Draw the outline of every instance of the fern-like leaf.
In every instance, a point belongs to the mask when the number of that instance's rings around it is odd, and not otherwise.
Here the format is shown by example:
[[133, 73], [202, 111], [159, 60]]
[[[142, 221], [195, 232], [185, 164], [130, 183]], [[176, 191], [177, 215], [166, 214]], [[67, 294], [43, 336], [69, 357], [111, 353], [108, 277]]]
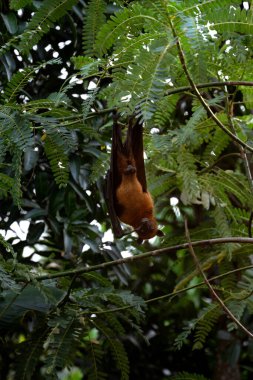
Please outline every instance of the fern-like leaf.
[[12, 77], [5, 88], [4, 92], [2, 96], [4, 102], [7, 103], [11, 103], [15, 101], [17, 95], [33, 77], [34, 73], [34, 69], [28, 67], [24, 69], [24, 70], [16, 72]]
[[18, 10], [25, 7], [27, 5], [33, 2], [31, 1], [33, 0], [10, 0], [10, 9], [17, 10]]
[[161, 99], [157, 102], [156, 109], [154, 116], [154, 120], [156, 128], [157, 127], [163, 127], [166, 125], [170, 125], [172, 117], [172, 115], [174, 112], [177, 103], [179, 99], [179, 95], [173, 95], [169, 96], [166, 96]]
[[85, 56], [78, 56], [76, 57], [72, 57], [71, 61], [74, 63], [75, 69], [80, 70], [81, 73], [83, 78], [85, 78], [89, 75], [92, 75], [90, 76], [97, 74], [98, 70], [98, 67], [105, 61], [103, 60], [98, 60]]
[[222, 313], [222, 311], [218, 305], [214, 303], [214, 304], [209, 305], [205, 310], [203, 310], [202, 314], [196, 323], [196, 330], [194, 338], [194, 344], [193, 349], [202, 349], [208, 335], [213, 328], [218, 319]]
[[[231, 300], [227, 305], [232, 314], [240, 321], [242, 317], [247, 306], [246, 298], [244, 294], [244, 299], [237, 299]], [[229, 331], [233, 331], [238, 329], [238, 325], [234, 322], [229, 321], [227, 325], [228, 332]]]
[[45, 345], [47, 348], [47, 355], [45, 361], [45, 366], [46, 370], [49, 375], [56, 374], [56, 370], [67, 366], [72, 363], [73, 355], [75, 352], [73, 348], [77, 345], [79, 340], [82, 333], [81, 327], [76, 315], [71, 311], [66, 311], [65, 315], [58, 316], [48, 321], [48, 325], [51, 327], [51, 331], [46, 340]]
[[8, 192], [10, 192], [14, 185], [14, 179], [7, 175], [3, 173], [0, 173], [0, 195], [3, 197], [7, 196]]
[[230, 7], [227, 12], [220, 12], [218, 15], [218, 11], [214, 12], [209, 12], [207, 13], [209, 20], [212, 24], [211, 29], [217, 30], [218, 32], [227, 33], [231, 35], [231, 33], [238, 33], [248, 35], [253, 35], [253, 24], [252, 20], [251, 13], [245, 10], [241, 10], [238, 6], [238, 10], [234, 7]]
[[118, 338], [113, 329], [113, 326], [109, 327], [106, 325], [101, 321], [95, 324], [96, 326], [99, 330], [105, 337], [110, 348], [115, 361], [117, 368], [120, 370], [121, 374], [120, 380], [128, 380], [129, 378], [129, 364], [127, 354], [124, 347], [122, 343]]
[[37, 365], [43, 352], [43, 345], [47, 336], [48, 330], [44, 328], [39, 329], [33, 334], [31, 338], [22, 343], [18, 345], [18, 354], [17, 359], [16, 376], [21, 380], [28, 380], [32, 379]]
[[83, 117], [84, 122], [87, 116], [90, 111], [91, 107], [94, 102], [96, 97], [99, 90], [99, 87], [96, 87], [96, 88], [89, 90], [88, 91], [87, 98], [88, 99], [84, 100], [82, 109]]
[[217, 205], [214, 210], [213, 212], [214, 218], [217, 228], [217, 233], [222, 237], [226, 237], [231, 236], [231, 231], [229, 226], [229, 222], [224, 211], [224, 207], [222, 207], [219, 205]]
[[103, 351], [101, 345], [97, 342], [92, 342], [90, 339], [90, 345], [87, 360], [91, 363], [88, 369], [88, 380], [104, 380], [108, 378], [107, 374], [101, 371], [100, 369], [103, 356]]
[[56, 21], [66, 14], [77, 2], [77, 0], [45, 0], [39, 9], [34, 15], [31, 20], [28, 24], [25, 32], [21, 36], [21, 40], [17, 48], [23, 53], [28, 53], [31, 48], [38, 43], [38, 42], [42, 37], [45, 34], [54, 26], [54, 22]]
[[104, 15], [106, 7], [106, 2], [103, 0], [90, 0], [86, 12], [84, 19], [83, 34], [83, 49], [85, 54], [89, 56], [94, 56], [95, 50], [96, 52], [95, 45], [96, 38], [99, 30], [106, 20]]
[[107, 50], [111, 48], [113, 44], [118, 42], [119, 37], [126, 36], [126, 30], [131, 30], [132, 35], [138, 35], [140, 31], [143, 27], [145, 21], [145, 17], [151, 17], [155, 20], [154, 16], [149, 11], [138, 4], [132, 4], [134, 6], [126, 7], [121, 11], [117, 12], [116, 16], [111, 16], [110, 20], [105, 24], [103, 26], [100, 30], [97, 37], [97, 51], [103, 55]]
[[191, 334], [195, 327], [197, 320], [192, 320], [194, 321], [190, 321], [190, 324], [189, 322], [188, 326], [183, 327], [183, 331], [176, 337], [174, 344], [177, 350], [180, 350], [185, 343], [186, 343], [189, 336]]
[[182, 191], [181, 198], [186, 205], [196, 200], [200, 191], [200, 187], [196, 171], [195, 157], [189, 152], [183, 148], [182, 148], [178, 155], [177, 159], [179, 164], [178, 168], [178, 172], [177, 176], [179, 185]]
[[54, 175], [54, 178], [57, 184], [61, 187], [66, 185], [68, 181], [69, 175], [69, 164], [68, 157], [64, 150], [62, 146], [58, 145], [53, 138], [49, 135], [46, 137], [45, 146], [45, 151], [50, 163], [51, 168]]
[[106, 154], [102, 152], [100, 152], [99, 156], [92, 166], [91, 170], [91, 174], [90, 179], [92, 183], [96, 182], [101, 176], [105, 174], [109, 167], [109, 156]]
[[[164, 79], [169, 77], [169, 72], [167, 63], [169, 59], [168, 53], [172, 46], [173, 46], [171, 42], [168, 42], [162, 49], [156, 46], [154, 47], [159, 50], [159, 54], [153, 54], [152, 60], [150, 57], [151, 53], [149, 51], [149, 59], [148, 61], [151, 66], [145, 67], [145, 70], [142, 70], [142, 83], [146, 88], [145, 94], [140, 101], [140, 107], [143, 119], [147, 120], [151, 119], [156, 109], [156, 105], [157, 101], [161, 98], [164, 93], [167, 86], [166, 82]], [[142, 53], [146, 56], [146, 51]], [[140, 63], [142, 59], [140, 56]], [[134, 68], [133, 70], [133, 76], [134, 74]]]
[[12, 161], [12, 165], [14, 170], [14, 179], [13, 186], [11, 192], [13, 199], [14, 203], [20, 207], [21, 198], [22, 194], [21, 185], [22, 163], [22, 151], [17, 149], [16, 149], [13, 155]]
[[28, 147], [33, 145], [33, 138], [31, 132], [31, 125], [28, 121], [25, 116], [21, 115], [14, 111], [13, 113], [10, 108], [4, 107], [0, 107], [0, 133], [3, 138], [6, 142], [11, 141], [13, 145], [12, 144], [12, 148], [17, 148], [23, 151]]
[[207, 378], [201, 375], [188, 373], [189, 372], [182, 372], [175, 375], [173, 375], [171, 379], [174, 380], [208, 380]]
[[217, 128], [216, 128], [211, 139], [204, 152], [203, 157], [203, 161], [207, 162], [210, 164], [216, 160], [220, 155], [228, 146], [230, 142], [230, 139], [228, 135], [224, 133], [221, 129]]
[[35, 67], [27, 67], [15, 73], [7, 84], [1, 97], [4, 103], [11, 104], [15, 102], [17, 97], [17, 96], [21, 91], [33, 78], [36, 72], [42, 68], [46, 66], [56, 64], [60, 64], [62, 59], [58, 58], [56, 59], [52, 59], [42, 63], [39, 65]]

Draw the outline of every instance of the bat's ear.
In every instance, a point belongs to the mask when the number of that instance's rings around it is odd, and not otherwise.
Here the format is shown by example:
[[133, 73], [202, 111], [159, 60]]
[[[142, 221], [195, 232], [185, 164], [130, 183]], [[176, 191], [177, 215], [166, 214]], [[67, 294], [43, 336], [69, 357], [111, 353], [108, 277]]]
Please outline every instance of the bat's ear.
[[164, 234], [161, 230], [157, 230], [157, 231], [156, 235], [160, 237], [163, 237], [164, 235]]

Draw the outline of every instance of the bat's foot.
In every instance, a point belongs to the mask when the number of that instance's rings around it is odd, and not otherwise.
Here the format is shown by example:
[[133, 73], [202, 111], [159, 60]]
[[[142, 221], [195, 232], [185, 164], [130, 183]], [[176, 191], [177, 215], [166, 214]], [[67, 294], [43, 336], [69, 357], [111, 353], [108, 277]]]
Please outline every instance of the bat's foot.
[[132, 174], [136, 173], [136, 167], [135, 167], [132, 165], [128, 165], [126, 169], [124, 170], [124, 174], [125, 174], [129, 175], [127, 174]]

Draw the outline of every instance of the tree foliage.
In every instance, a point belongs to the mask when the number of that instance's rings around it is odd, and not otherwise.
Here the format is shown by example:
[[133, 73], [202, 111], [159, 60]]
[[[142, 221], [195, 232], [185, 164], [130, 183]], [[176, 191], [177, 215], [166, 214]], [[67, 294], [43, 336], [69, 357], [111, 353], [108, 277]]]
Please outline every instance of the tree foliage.
[[[252, 331], [252, 294], [251, 241], [231, 239], [251, 237], [253, 199], [252, 160], [252, 5], [247, 2], [221, 0], [217, 1], [139, 0], [128, 1], [90, 0], [12, 0], [0, 4], [1, 17], [0, 78], [1, 93], [0, 101], [0, 325], [2, 340], [0, 351], [0, 377], [8, 379], [49, 379], [78, 377], [79, 370], [83, 379], [165, 379], [171, 375], [176, 379], [221, 379], [225, 372], [232, 379], [248, 379], [252, 370], [252, 341], [224, 311], [217, 300], [210, 295], [186, 246], [184, 219], [188, 220], [190, 240], [208, 240], [210, 244], [200, 244], [194, 249], [201, 266], [219, 296], [238, 321]], [[134, 112], [143, 122], [147, 172], [149, 188], [155, 200], [157, 218], [165, 234], [163, 239], [155, 238], [139, 247], [134, 235], [126, 235], [120, 240], [113, 240], [103, 194], [104, 176], [109, 166], [112, 128], [112, 112], [116, 108], [124, 125]], [[102, 263], [122, 258], [123, 254], [133, 255], [179, 244], [182, 249], [142, 260], [105, 267]], [[214, 238], [228, 238], [226, 244], [212, 244]]]

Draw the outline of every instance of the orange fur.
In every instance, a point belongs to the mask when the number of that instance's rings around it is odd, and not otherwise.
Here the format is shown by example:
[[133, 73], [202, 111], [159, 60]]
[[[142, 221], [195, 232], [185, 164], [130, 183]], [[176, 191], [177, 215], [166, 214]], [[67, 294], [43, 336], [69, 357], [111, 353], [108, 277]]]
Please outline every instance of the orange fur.
[[[132, 226], [138, 233], [140, 239], [149, 239], [155, 236], [158, 230], [157, 223], [153, 215], [154, 205], [152, 198], [149, 192], [143, 192], [142, 186], [137, 177], [135, 163], [133, 158], [124, 156], [123, 154], [118, 153], [118, 168], [120, 173], [122, 173], [122, 179], [120, 184], [116, 191], [116, 197], [118, 202], [121, 207], [122, 211], [119, 216], [120, 221]], [[149, 228], [141, 228], [144, 220], [148, 220]]]

